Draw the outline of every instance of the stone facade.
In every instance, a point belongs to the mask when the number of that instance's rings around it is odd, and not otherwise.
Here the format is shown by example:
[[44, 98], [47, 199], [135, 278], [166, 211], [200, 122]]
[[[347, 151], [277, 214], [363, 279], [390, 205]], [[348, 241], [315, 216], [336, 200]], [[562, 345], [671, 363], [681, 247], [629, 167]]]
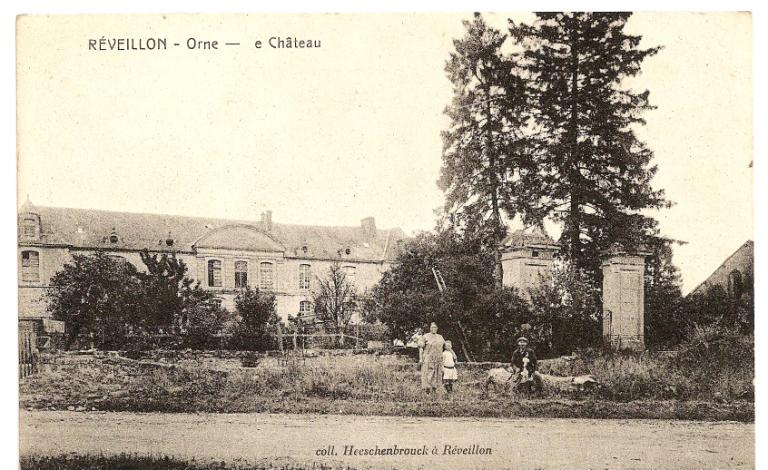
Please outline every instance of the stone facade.
[[514, 232], [504, 241], [501, 255], [503, 274], [502, 284], [506, 286], [515, 287], [524, 296], [528, 296], [531, 290], [550, 280], [552, 271], [554, 267], [555, 257], [560, 248], [542, 229], [537, 228], [532, 231], [521, 230]]
[[311, 293], [319, 276], [323, 276], [334, 261], [338, 262], [353, 280], [361, 292], [375, 285], [397, 256], [404, 234], [400, 229], [378, 230], [372, 217], [363, 219], [360, 227], [329, 227], [273, 224], [271, 212], [264, 212], [259, 221], [244, 221], [45, 207], [37, 207], [28, 202], [20, 209], [18, 240], [19, 319], [48, 318], [43, 298], [51, 278], [76, 253], [88, 253], [100, 248], [113, 256], [119, 256], [140, 269], [144, 268], [139, 253], [144, 249], [157, 253], [173, 253], [188, 265], [188, 276], [200, 282], [202, 287], [216, 292], [228, 309], [234, 310], [234, 299], [238, 291], [246, 286], [267, 290], [276, 294], [278, 314], [284, 319], [310, 307]]

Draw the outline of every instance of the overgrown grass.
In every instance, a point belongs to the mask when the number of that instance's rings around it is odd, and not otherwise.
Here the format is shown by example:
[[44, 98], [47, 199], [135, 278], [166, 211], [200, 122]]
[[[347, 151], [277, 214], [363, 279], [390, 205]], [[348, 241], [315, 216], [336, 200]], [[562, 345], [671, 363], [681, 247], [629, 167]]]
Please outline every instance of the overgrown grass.
[[544, 367], [544, 371], [557, 375], [570, 375], [591, 374], [600, 380], [602, 386], [594, 392], [596, 397], [619, 401], [643, 399], [667, 399], [713, 401], [754, 400], [754, 338], [728, 329], [710, 327], [698, 329], [676, 352], [669, 354], [601, 352], [589, 352], [571, 360], [561, 360], [552, 361]]
[[519, 416], [614, 418], [658, 418], [753, 421], [754, 417], [753, 388], [754, 364], [750, 338], [724, 340], [711, 332], [703, 332], [675, 356], [595, 352], [572, 359], [551, 361], [543, 365], [544, 372], [562, 376], [592, 374], [601, 382], [601, 386], [589, 391], [546, 388], [543, 396], [533, 398], [485, 387], [486, 373], [479, 368], [460, 367], [460, 380], [453, 395], [426, 396], [421, 389], [417, 366], [404, 357], [359, 355], [310, 358], [282, 363], [275, 358], [265, 358], [255, 367], [242, 367], [238, 360], [213, 359], [180, 360], [164, 365], [149, 362], [67, 355], [50, 356], [44, 371], [21, 381], [20, 404], [23, 408], [156, 412], [255, 412], [334, 413], [372, 415], [506, 417]]

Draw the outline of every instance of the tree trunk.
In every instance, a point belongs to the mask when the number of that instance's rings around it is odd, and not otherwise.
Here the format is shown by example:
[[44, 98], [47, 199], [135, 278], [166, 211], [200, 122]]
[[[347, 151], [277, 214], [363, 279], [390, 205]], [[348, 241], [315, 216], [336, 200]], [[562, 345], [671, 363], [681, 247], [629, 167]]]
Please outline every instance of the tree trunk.
[[485, 85], [486, 105], [486, 130], [485, 134], [486, 142], [485, 149], [488, 160], [489, 170], [489, 182], [491, 191], [492, 219], [492, 225], [493, 235], [492, 248], [494, 252], [494, 267], [493, 276], [495, 286], [500, 289], [503, 285], [503, 267], [501, 261], [500, 244], [503, 231], [499, 203], [498, 199], [499, 185], [500, 185], [497, 170], [497, 159], [493, 147], [493, 137], [491, 127], [491, 123], [492, 115], [490, 107], [490, 87]]
[[572, 18], [570, 39], [571, 47], [571, 85], [570, 94], [571, 102], [569, 130], [569, 159], [570, 166], [569, 170], [570, 212], [568, 218], [568, 225], [569, 256], [576, 266], [580, 266], [580, 231], [581, 227], [580, 212], [581, 207], [580, 196], [580, 181], [578, 147], [578, 82], [579, 66], [576, 24], [575, 18]]
[[494, 248], [494, 259], [495, 259], [493, 276], [495, 284], [497, 288], [503, 288], [503, 267], [501, 257], [501, 248], [498, 243]]

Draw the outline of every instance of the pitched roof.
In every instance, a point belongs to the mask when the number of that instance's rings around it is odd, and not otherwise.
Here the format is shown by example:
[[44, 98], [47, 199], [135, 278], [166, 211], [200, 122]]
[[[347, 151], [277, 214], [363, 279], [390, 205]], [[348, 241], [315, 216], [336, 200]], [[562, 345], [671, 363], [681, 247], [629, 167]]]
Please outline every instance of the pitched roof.
[[[64, 245], [80, 248], [107, 248], [117, 250], [168, 250], [167, 239], [173, 239], [173, 249], [180, 251], [192, 251], [195, 243], [201, 239], [221, 241], [228, 237], [215, 234], [227, 233], [224, 227], [240, 226], [265, 234], [275, 242], [276, 247], [284, 246], [285, 256], [315, 259], [338, 259], [340, 251], [342, 259], [369, 261], [393, 260], [397, 240], [406, 237], [401, 229], [377, 230], [369, 234], [361, 227], [342, 227], [299, 225], [270, 223], [272, 229], [267, 231], [267, 224], [262, 220], [256, 221], [110, 211], [39, 206], [25, 204], [20, 211], [38, 213], [42, 229], [39, 243]], [[109, 242], [112, 234], [117, 236], [118, 242]], [[239, 249], [244, 246], [232, 246]]]
[[747, 240], [730, 255], [703, 281], [687, 295], [691, 295], [697, 293], [704, 293], [707, 288], [717, 283], [716, 278], [719, 272], [730, 264], [731, 260], [742, 252], [746, 250], [748, 254], [748, 258], [753, 262], [754, 254], [754, 240]]
[[509, 234], [503, 242], [502, 246], [511, 248], [524, 247], [546, 246], [556, 248], [559, 246], [544, 230], [543, 228], [537, 227], [530, 229], [521, 229]]

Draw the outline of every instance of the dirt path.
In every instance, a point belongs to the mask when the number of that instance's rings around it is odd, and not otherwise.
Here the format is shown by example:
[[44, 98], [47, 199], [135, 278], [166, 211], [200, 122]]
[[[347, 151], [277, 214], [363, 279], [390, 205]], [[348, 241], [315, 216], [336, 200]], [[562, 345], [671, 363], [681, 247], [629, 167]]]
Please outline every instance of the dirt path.
[[[21, 411], [20, 415], [21, 453], [47, 455], [66, 453], [131, 453], [165, 455], [188, 458], [233, 460], [244, 459], [251, 462], [289, 463], [334, 465], [341, 464], [361, 468], [618, 468], [754, 468], [754, 425], [730, 422], [701, 422], [645, 420], [525, 419], [481, 419], [372, 417], [329, 415], [81, 413], [71, 412]], [[372, 456], [343, 454], [345, 445], [358, 450], [376, 448], [426, 450], [427, 455]], [[444, 454], [447, 445], [476, 454]], [[330, 447], [337, 456], [320, 455]], [[490, 449], [490, 454], [480, 455], [482, 449]]]

